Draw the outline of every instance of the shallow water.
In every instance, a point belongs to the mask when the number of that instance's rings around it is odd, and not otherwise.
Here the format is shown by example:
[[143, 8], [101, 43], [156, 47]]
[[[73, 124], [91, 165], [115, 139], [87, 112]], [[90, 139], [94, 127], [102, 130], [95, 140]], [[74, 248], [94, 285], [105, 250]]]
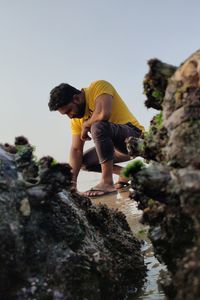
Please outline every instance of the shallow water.
[[[110, 208], [118, 209], [124, 213], [132, 231], [139, 238], [144, 240], [144, 245], [142, 249], [145, 259], [145, 263], [148, 269], [147, 276], [147, 280], [143, 289], [137, 296], [130, 296], [125, 300], [137, 300], [141, 299], [150, 300], [161, 300], [165, 298], [162, 290], [159, 284], [158, 276], [161, 270], [165, 270], [165, 267], [158, 262], [154, 255], [151, 243], [147, 236], [148, 227], [143, 225], [139, 221], [143, 212], [137, 209], [137, 203], [133, 200], [129, 198], [129, 191], [120, 193], [108, 195], [100, 198], [92, 199], [93, 204], [97, 205], [101, 203], [101, 204], [105, 204]], [[79, 191], [84, 191], [96, 185], [100, 178], [99, 174], [83, 172], [80, 174], [78, 187]]]

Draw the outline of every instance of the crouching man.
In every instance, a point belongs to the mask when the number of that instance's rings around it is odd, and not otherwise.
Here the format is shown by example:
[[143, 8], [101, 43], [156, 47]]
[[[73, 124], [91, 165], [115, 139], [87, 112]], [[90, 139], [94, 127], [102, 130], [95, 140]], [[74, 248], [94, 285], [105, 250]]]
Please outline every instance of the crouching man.
[[[67, 84], [63, 83], [53, 89], [50, 93], [49, 107], [50, 111], [57, 111], [63, 115], [67, 115], [71, 120], [72, 143], [70, 153], [70, 162], [73, 172], [73, 176], [74, 188], [76, 188], [78, 175], [81, 169], [96, 172], [101, 172], [102, 176], [100, 182], [94, 187], [84, 193], [88, 197], [96, 197], [115, 192], [128, 184], [126, 179], [120, 174], [122, 167], [116, 164], [118, 163], [130, 160], [125, 143], [126, 138], [133, 136], [139, 138], [144, 129], [129, 110], [125, 103], [111, 84], [104, 80], [99, 80], [91, 83], [88, 87], [79, 90]], [[95, 146], [83, 153], [84, 143], [92, 138]], [[113, 173], [119, 175], [118, 180], [114, 185], [113, 178]]]

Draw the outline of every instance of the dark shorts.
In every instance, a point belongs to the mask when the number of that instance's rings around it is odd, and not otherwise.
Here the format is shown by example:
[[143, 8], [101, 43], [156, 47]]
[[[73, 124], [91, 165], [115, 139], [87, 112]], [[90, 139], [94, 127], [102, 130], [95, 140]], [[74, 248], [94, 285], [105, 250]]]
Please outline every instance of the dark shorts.
[[113, 159], [113, 163], [117, 163], [127, 161], [131, 159], [128, 154], [126, 145], [125, 141], [128, 137], [132, 136], [140, 138], [142, 131], [136, 127], [132, 123], [122, 124], [117, 124], [111, 123], [107, 121], [99, 121], [92, 124], [91, 129], [91, 133], [93, 140], [96, 146], [84, 152], [82, 169], [90, 171], [96, 171], [98, 172], [102, 170], [100, 164]]

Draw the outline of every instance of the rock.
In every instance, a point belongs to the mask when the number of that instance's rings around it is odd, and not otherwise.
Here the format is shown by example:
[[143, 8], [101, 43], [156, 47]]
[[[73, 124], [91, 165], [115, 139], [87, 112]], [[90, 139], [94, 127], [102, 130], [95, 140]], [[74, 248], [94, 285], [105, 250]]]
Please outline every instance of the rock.
[[152, 108], [160, 110], [161, 109], [166, 87], [167, 87], [169, 78], [174, 74], [177, 68], [177, 67], [164, 63], [157, 59], [152, 59], [148, 61], [149, 68], [149, 72], [146, 75], [143, 83], [144, 87], [144, 93], [147, 97], [145, 104], [148, 108], [152, 107]]
[[135, 294], [143, 284], [145, 277], [146, 269], [140, 248], [141, 244], [133, 235], [124, 215], [120, 212], [108, 209], [106, 205], [93, 206], [88, 198], [79, 195], [71, 190], [71, 182], [72, 178], [71, 169], [68, 164], [60, 164], [47, 156], [36, 162], [33, 156], [33, 148], [24, 137], [17, 138], [14, 146], [0, 145], [0, 270], [0, 300], [23, 300], [46, 299], [50, 300], [107, 299], [124, 299], [128, 293]]
[[[160, 91], [163, 96], [158, 102], [157, 109], [163, 110], [152, 121], [149, 132], [145, 133], [141, 148], [141, 139], [138, 143], [129, 139], [128, 144], [128, 148], [132, 154], [137, 148], [137, 154], [142, 155], [149, 161], [149, 166], [136, 173], [132, 172], [132, 186], [135, 190], [134, 198], [138, 201], [140, 209], [143, 209], [143, 222], [150, 225], [149, 235], [154, 247], [155, 252], [159, 260], [166, 264], [169, 272], [166, 278], [162, 280], [165, 292], [169, 299], [181, 300], [184, 299], [200, 299], [200, 254], [200, 166], [200, 123], [199, 119], [200, 107], [200, 49], [185, 61], [171, 76], [167, 78], [167, 84], [163, 85], [159, 85]], [[156, 69], [154, 69], [153, 79], [159, 78], [160, 72], [156, 75]], [[151, 96], [156, 86], [154, 81], [151, 86]], [[151, 98], [152, 108], [156, 100]]]

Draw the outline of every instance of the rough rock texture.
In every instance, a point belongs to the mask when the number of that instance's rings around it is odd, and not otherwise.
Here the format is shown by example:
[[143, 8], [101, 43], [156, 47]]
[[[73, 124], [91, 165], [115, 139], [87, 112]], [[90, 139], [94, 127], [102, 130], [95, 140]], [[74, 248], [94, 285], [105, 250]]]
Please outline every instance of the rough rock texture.
[[[128, 144], [129, 151], [133, 155], [140, 155], [149, 160], [149, 165], [136, 173], [132, 172], [132, 185], [136, 192], [134, 197], [138, 202], [140, 208], [144, 210], [143, 217], [143, 222], [150, 224], [150, 229], [149, 234], [155, 250], [157, 257], [167, 265], [169, 272], [168, 278], [163, 281], [166, 294], [168, 295], [169, 299], [175, 299], [180, 300], [185, 299], [189, 300], [200, 299], [200, 122], [199, 118], [200, 114], [200, 49], [187, 59], [175, 72], [168, 80], [162, 91], [163, 99], [150, 97], [147, 105], [162, 110], [152, 121], [149, 132], [145, 133], [144, 138], [137, 142], [134, 138], [129, 139]], [[148, 79], [156, 78], [156, 68], [150, 70], [150, 75], [145, 76], [145, 86], [148, 85]], [[166, 77], [162, 80], [166, 83]], [[153, 87], [150, 93], [153, 94]], [[163, 73], [159, 71], [159, 76]], [[154, 92], [154, 96], [159, 95]]]
[[173, 75], [177, 68], [177, 67], [164, 63], [157, 59], [152, 59], [147, 62], [150, 68], [150, 69], [148, 73], [145, 77], [143, 85], [144, 85], [144, 93], [146, 94], [147, 98], [145, 102], [145, 104], [148, 108], [151, 107], [159, 110], [161, 109], [164, 96], [166, 88], [168, 83], [168, 79]]
[[56, 163], [51, 157], [45, 157], [36, 163], [33, 154], [33, 148], [24, 137], [18, 137], [15, 142], [15, 146], [5, 144], [0, 146], [0, 278], [0, 300], [22, 300], [35, 299], [39, 300], [114, 299], [124, 299], [128, 293], [133, 294], [142, 286], [146, 269], [140, 251], [140, 242], [134, 238], [123, 214], [117, 211], [111, 210], [102, 205], [97, 207], [93, 206], [88, 198], [81, 196], [70, 190], [71, 182], [71, 170], [69, 165]]

